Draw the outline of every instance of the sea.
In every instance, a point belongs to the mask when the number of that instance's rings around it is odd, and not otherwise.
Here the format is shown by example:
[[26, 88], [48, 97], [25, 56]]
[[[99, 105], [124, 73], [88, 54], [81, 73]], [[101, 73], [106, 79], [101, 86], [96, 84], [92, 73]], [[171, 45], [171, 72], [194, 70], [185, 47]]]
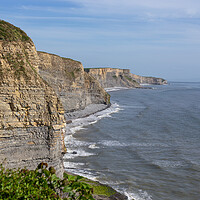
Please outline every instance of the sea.
[[112, 88], [106, 89], [110, 92], [112, 106], [105, 110], [85, 118], [73, 120], [72, 123], [67, 125], [65, 141], [66, 145], [68, 151], [64, 158], [64, 166], [67, 171], [78, 174], [109, 185], [118, 191], [126, 195], [129, 199], [140, 200], [200, 200], [200, 83], [171, 82], [167, 85], [157, 86], [145, 86], [152, 89], [132, 89]]

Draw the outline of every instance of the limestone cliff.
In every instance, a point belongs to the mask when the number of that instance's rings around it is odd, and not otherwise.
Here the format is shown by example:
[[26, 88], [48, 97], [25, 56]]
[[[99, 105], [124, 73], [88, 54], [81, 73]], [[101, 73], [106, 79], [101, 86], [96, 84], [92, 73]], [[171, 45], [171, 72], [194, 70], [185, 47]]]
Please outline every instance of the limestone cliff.
[[48, 82], [48, 84], [52, 86], [60, 98], [66, 112], [70, 112], [78, 110], [83, 109], [90, 104], [109, 104], [109, 96], [97, 81], [91, 76], [85, 72], [81, 63], [67, 58], [63, 58], [56, 55], [50, 54], [43, 52], [38, 52], [39, 57], [40, 59], [39, 72], [43, 79]]
[[133, 87], [138, 88], [142, 86], [139, 84], [156, 84], [158, 85], [167, 84], [167, 81], [161, 78], [150, 77], [146, 77], [140, 76], [130, 73], [130, 71], [129, 69], [125, 69], [107, 68], [86, 68], [85, 71], [89, 74], [96, 78], [104, 88], [115, 87]]
[[167, 80], [166, 80], [162, 78], [150, 77], [141, 76], [133, 74], [129, 75], [136, 81], [141, 84], [145, 84], [156, 85], [163, 85], [167, 84]]
[[62, 157], [61, 155], [64, 150], [63, 142], [64, 114], [63, 108], [55, 92], [37, 73], [40, 60], [39, 59], [32, 40], [20, 29], [4, 21], [0, 21], [0, 162], [3, 162], [6, 167], [13, 168], [23, 167], [25, 166], [31, 169], [35, 168], [41, 161], [47, 162], [58, 170], [58, 175], [61, 175], [63, 168]]
[[129, 69], [124, 69], [106, 68], [86, 68], [85, 71], [90, 75], [91, 75], [98, 80], [98, 81], [104, 88], [113, 87], [140, 87], [140, 86], [136, 81], [131, 78]]

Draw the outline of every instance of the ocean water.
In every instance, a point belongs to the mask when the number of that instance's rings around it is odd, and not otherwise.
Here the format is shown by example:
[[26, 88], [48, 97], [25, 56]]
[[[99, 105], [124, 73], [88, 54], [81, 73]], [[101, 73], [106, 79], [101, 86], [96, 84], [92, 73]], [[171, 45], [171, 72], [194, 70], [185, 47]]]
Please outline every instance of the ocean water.
[[127, 195], [129, 199], [142, 200], [200, 200], [200, 83], [170, 83], [169, 85], [159, 86], [153, 86], [153, 89], [139, 89], [115, 90], [109, 89], [111, 95], [112, 105], [109, 109], [83, 119], [74, 120], [72, 124], [68, 125], [65, 141], [68, 151], [64, 159], [64, 165], [67, 170], [110, 185], [117, 190]]

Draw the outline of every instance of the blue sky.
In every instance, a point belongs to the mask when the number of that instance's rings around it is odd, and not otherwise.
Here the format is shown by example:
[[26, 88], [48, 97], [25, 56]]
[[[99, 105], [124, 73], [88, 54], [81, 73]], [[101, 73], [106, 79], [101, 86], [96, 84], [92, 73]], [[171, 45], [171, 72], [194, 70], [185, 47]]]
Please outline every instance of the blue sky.
[[0, 15], [2, 19], [14, 24], [24, 30], [33, 40], [36, 46], [37, 50], [45, 51], [51, 53], [81, 61], [85, 67], [109, 67], [130, 68], [132, 73], [143, 75], [162, 77], [172, 81], [200, 81], [200, 0], [104, 0], [36, 0], [32, 1], [28, 0], [7, 0], [0, 3]]

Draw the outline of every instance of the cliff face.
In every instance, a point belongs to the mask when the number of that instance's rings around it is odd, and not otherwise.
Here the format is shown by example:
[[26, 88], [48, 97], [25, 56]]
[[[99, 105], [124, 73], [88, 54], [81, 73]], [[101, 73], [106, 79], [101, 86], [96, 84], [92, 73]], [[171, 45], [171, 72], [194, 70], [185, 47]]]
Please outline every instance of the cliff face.
[[136, 81], [131, 78], [129, 69], [123, 69], [105, 68], [86, 68], [85, 70], [88, 74], [93, 76], [96, 80], [97, 79], [103, 88], [116, 87], [140, 87], [140, 86]]
[[101, 86], [95, 79], [85, 72], [81, 63], [77, 61], [71, 59], [59, 57], [59, 56], [42, 52], [38, 52], [41, 63], [39, 67], [39, 72], [45, 81], [47, 81], [50, 86], [55, 90], [57, 94], [60, 98], [66, 112], [70, 112], [78, 110], [83, 109], [88, 105], [93, 103], [98, 104], [109, 104], [109, 96]]
[[25, 167], [33, 169], [41, 162], [47, 162], [57, 170], [58, 170], [58, 175], [61, 175], [63, 168], [62, 158], [61, 154], [64, 150], [63, 142], [64, 114], [63, 108], [53, 89], [38, 75], [37, 70], [38, 72], [39, 59], [32, 40], [22, 31], [18, 28], [4, 21], [0, 21], [0, 159], [6, 167], [12, 168]]
[[167, 80], [166, 80], [162, 78], [150, 77], [146, 77], [133, 74], [131, 74], [131, 77], [136, 81], [141, 84], [145, 84], [158, 85], [162, 85], [167, 84]]
[[96, 78], [104, 88], [115, 87], [134, 87], [136, 88], [141, 87], [140, 84], [154, 84], [158, 85], [167, 84], [167, 81], [161, 78], [150, 77], [146, 77], [140, 76], [130, 73], [130, 70], [128, 69], [124, 69], [106, 68], [86, 68], [85, 71], [89, 74]]

